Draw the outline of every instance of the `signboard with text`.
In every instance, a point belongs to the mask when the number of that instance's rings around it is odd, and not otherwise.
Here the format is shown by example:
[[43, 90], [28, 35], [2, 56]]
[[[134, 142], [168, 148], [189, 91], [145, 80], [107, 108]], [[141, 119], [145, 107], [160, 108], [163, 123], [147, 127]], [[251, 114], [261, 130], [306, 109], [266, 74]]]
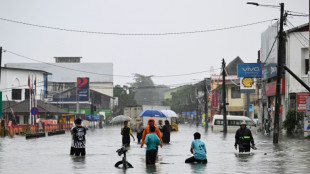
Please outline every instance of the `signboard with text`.
[[297, 102], [296, 109], [296, 110], [300, 112], [301, 111], [306, 111], [307, 97], [309, 97], [310, 95], [310, 93], [297, 93], [297, 97], [296, 104]]
[[78, 77], [77, 80], [77, 92], [79, 100], [80, 101], [89, 101], [89, 78], [87, 77]]
[[258, 78], [262, 77], [262, 68], [261, 64], [254, 63], [252, 64], [248, 63], [250, 64], [238, 64], [237, 67], [237, 71], [238, 77], [247, 77]]

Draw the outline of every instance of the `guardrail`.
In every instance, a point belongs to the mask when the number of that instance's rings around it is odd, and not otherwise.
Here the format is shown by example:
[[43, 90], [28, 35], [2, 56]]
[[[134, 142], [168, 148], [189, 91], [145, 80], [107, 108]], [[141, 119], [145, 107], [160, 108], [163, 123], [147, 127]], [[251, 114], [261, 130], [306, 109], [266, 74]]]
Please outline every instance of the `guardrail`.
[[10, 137], [11, 136], [13, 136], [17, 134], [33, 133], [42, 132], [47, 132], [70, 129], [73, 125], [72, 123], [67, 123], [49, 124], [44, 124], [43, 122], [43, 129], [39, 129], [39, 124], [36, 123], [35, 125], [27, 125], [23, 124], [7, 126], [6, 129], [8, 129]]

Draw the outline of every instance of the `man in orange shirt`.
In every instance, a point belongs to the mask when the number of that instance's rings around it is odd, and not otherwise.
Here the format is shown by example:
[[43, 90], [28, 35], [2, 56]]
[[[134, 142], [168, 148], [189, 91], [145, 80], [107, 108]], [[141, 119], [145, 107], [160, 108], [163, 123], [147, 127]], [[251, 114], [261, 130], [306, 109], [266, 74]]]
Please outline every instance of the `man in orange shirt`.
[[143, 147], [146, 136], [146, 135], [150, 133], [150, 129], [149, 129], [152, 124], [155, 128], [155, 134], [159, 137], [161, 142], [160, 145], [162, 148], [162, 143], [163, 143], [161, 135], [161, 132], [159, 128], [155, 125], [155, 121], [154, 118], [150, 118], [148, 121], [148, 124], [144, 129], [141, 141], [141, 148]]

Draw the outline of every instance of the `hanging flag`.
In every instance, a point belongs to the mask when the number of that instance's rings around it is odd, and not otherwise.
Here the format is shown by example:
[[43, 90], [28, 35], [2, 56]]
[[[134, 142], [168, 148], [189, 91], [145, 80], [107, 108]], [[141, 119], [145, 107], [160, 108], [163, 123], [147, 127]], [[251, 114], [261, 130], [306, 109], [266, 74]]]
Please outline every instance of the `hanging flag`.
[[30, 75], [28, 75], [28, 86], [30, 89]]

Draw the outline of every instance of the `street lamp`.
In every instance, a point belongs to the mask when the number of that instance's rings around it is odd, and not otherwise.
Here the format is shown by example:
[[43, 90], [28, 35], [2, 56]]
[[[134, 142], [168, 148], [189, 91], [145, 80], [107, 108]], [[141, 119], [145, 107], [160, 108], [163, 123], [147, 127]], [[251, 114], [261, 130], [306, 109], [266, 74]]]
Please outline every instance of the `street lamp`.
[[274, 130], [273, 143], [278, 143], [279, 129], [279, 110], [281, 103], [281, 95], [280, 97], [281, 84], [282, 66], [282, 60], [284, 56], [283, 51], [281, 50], [285, 49], [283, 47], [284, 42], [283, 33], [284, 9], [284, 3], [280, 3], [280, 6], [270, 5], [263, 5], [253, 2], [248, 2], [247, 4], [259, 6], [275, 7], [278, 8], [280, 7], [280, 28], [278, 34], [279, 43], [278, 52], [277, 69], [276, 88], [276, 99], [275, 110], [275, 114], [274, 119], [275, 117], [274, 126]]

